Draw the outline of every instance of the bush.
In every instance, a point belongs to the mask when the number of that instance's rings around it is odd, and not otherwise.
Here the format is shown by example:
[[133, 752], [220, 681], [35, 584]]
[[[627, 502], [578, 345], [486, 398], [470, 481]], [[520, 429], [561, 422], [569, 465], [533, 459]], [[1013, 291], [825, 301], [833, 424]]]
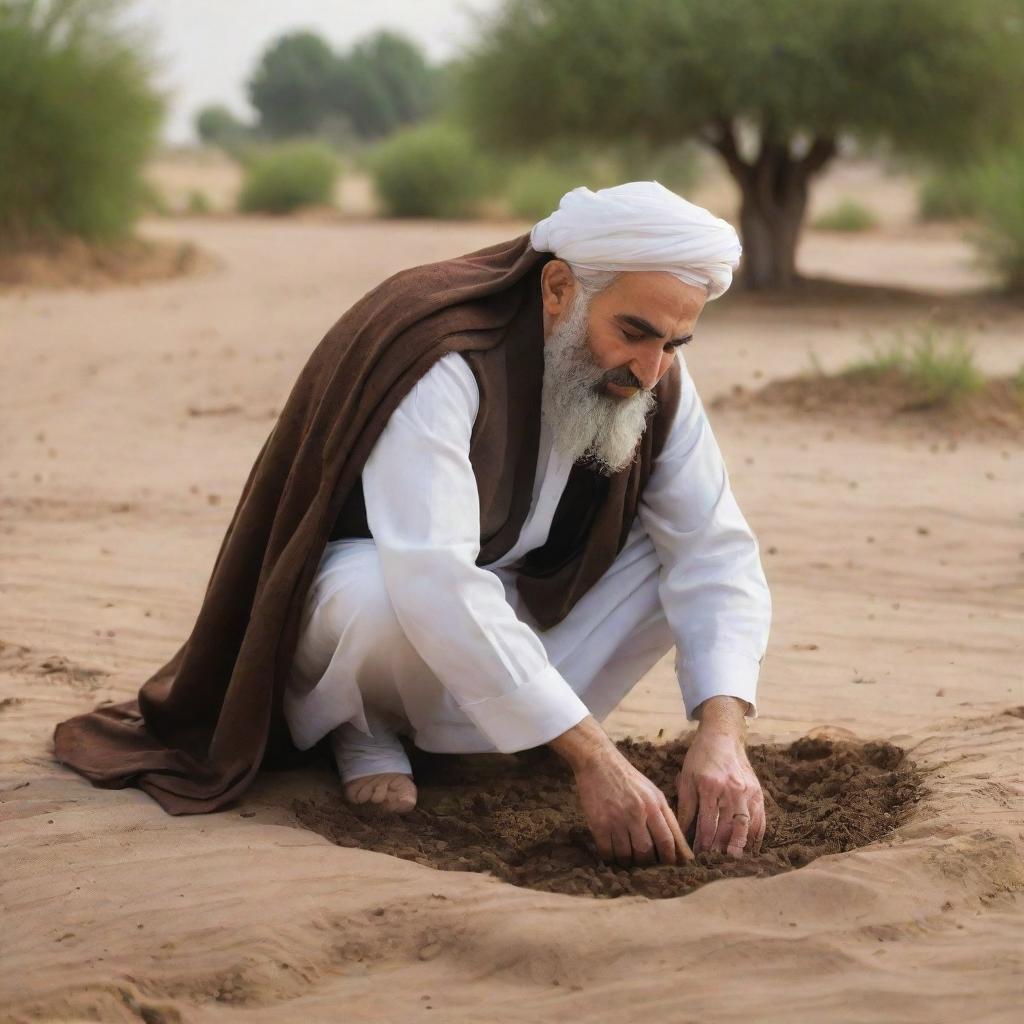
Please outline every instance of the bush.
[[846, 198], [819, 216], [813, 223], [813, 227], [820, 230], [852, 232], [867, 230], [876, 226], [877, 222], [875, 215], [867, 208], [853, 199]]
[[0, 233], [12, 241], [27, 242], [71, 234], [90, 240], [109, 240], [127, 234], [145, 199], [142, 166], [156, 139], [162, 116], [163, 101], [153, 86], [144, 55], [116, 23], [122, 4], [68, 0], [60, 5], [38, 3], [33, 0], [5, 0], [0, 6]]
[[595, 189], [605, 186], [597, 183], [582, 170], [541, 160], [534, 160], [515, 168], [508, 179], [505, 194], [510, 212], [518, 218], [536, 221], [548, 216], [555, 210], [564, 194], [580, 184]]
[[228, 108], [220, 104], [203, 107], [195, 117], [195, 126], [198, 137], [205, 144], [219, 148], [230, 156], [236, 157], [252, 144], [254, 135], [253, 129], [234, 115]]
[[254, 154], [248, 162], [238, 203], [241, 210], [251, 212], [286, 213], [304, 206], [331, 204], [340, 168], [337, 158], [330, 149], [321, 143], [305, 142], [286, 144]]
[[1007, 289], [1016, 292], [1024, 292], [1024, 145], [1023, 147], [994, 154], [980, 163], [971, 173], [971, 181], [978, 218], [981, 222], [981, 229], [971, 237], [978, 248], [983, 261], [998, 275]]
[[185, 208], [186, 213], [190, 215], [202, 216], [209, 215], [212, 211], [212, 205], [206, 193], [198, 189], [191, 189], [188, 195]]
[[921, 184], [918, 193], [918, 219], [922, 221], [945, 221], [952, 220], [975, 215], [976, 205], [970, 175], [961, 170], [937, 170], [930, 173]]
[[369, 165], [379, 198], [388, 214], [399, 217], [465, 217], [472, 213], [475, 205], [486, 193], [491, 183], [488, 165], [467, 135], [455, 126], [439, 123], [432, 123], [397, 134], [376, 148], [369, 156]]
[[980, 390], [984, 385], [984, 378], [975, 363], [973, 354], [962, 331], [950, 328], [948, 334], [929, 322], [912, 329], [916, 339], [910, 342], [902, 330], [896, 331], [893, 339], [886, 346], [873, 345], [871, 357], [847, 366], [844, 373], [853, 376], [879, 377], [896, 372], [903, 376], [918, 394], [922, 406], [948, 405]]

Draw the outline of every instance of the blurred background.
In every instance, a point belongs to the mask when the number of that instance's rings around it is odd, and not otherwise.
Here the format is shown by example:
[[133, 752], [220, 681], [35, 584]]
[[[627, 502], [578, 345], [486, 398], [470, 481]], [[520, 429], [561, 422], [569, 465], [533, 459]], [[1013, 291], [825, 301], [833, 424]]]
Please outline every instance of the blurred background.
[[[945, 287], [959, 271], [962, 284], [1024, 290], [1024, 157], [1020, 140], [1024, 113], [1024, 10], [1018, 0], [644, 0], [626, 5], [609, 0], [391, 0], [365, 5], [305, 0], [288, 4], [139, 0], [2, 0], [0, 15], [0, 237], [8, 251], [69, 236], [101, 243], [130, 235], [138, 218], [316, 211], [324, 217], [542, 218], [569, 188], [651, 177], [733, 220], [743, 230], [745, 287], [783, 291], [799, 282], [798, 252], [808, 233], [824, 232], [824, 269], [858, 279], [827, 254], [836, 236], [912, 231], [966, 257], [957, 240], [972, 246], [978, 260], [949, 260], [933, 283]], [[930, 273], [907, 268], [893, 282], [925, 285]]]

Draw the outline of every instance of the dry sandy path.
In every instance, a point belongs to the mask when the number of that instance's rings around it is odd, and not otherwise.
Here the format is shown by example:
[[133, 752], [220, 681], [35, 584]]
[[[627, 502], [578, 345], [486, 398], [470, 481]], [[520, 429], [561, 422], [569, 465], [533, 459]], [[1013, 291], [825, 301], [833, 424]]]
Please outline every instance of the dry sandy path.
[[[0, 566], [0, 1020], [225, 1020], [336, 1020], [540, 1021], [544, 1020], [885, 1021], [1010, 1020], [1021, 996], [1022, 719], [1002, 713], [1024, 702], [1024, 489], [1020, 446], [722, 412], [711, 415], [741, 505], [761, 540], [776, 610], [753, 738], [786, 740], [823, 724], [912, 746], [932, 791], [911, 823], [882, 843], [772, 879], [717, 882], [679, 901], [595, 901], [516, 889], [480, 875], [435, 872], [406, 861], [332, 846], [291, 823], [290, 799], [337, 783], [320, 772], [263, 776], [238, 809], [199, 818], [171, 819], [139, 791], [98, 791], [52, 761], [52, 724], [106, 699], [123, 700], [174, 651], [191, 626], [217, 548], [246, 474], [300, 365], [330, 324], [358, 296], [398, 267], [454, 255], [520, 232], [522, 225], [329, 224], [258, 221], [153, 223], [150, 233], [191, 238], [221, 261], [219, 270], [200, 277], [121, 290], [0, 293]], [[709, 307], [687, 359], [703, 397], [805, 368], [810, 349], [828, 366], [856, 354], [864, 330], [882, 332], [934, 312], [967, 325], [986, 369], [1005, 373], [1024, 362], [1024, 312], [969, 300], [805, 302], [795, 306], [728, 298]], [[927, 238], [857, 240], [844, 257], [821, 235], [802, 254], [810, 269], [902, 267], [914, 243], [944, 290], [973, 283], [959, 250], [941, 255]], [[607, 723], [614, 736], [672, 734], [685, 726], [669, 659], [652, 672]]]

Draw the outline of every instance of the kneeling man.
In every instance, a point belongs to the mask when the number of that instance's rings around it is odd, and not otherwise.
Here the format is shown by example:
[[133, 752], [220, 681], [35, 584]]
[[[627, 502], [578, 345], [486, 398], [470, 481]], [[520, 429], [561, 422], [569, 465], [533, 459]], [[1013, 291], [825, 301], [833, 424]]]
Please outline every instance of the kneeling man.
[[[721, 455], [682, 355], [705, 303], [726, 291], [741, 250], [732, 226], [650, 181], [592, 192], [581, 187], [565, 195], [557, 211], [534, 227], [522, 248], [544, 255], [519, 285], [534, 290], [511, 320], [536, 301], [537, 317], [499, 346], [449, 351], [433, 361], [390, 412], [334, 524], [306, 596], [283, 708], [292, 739], [302, 751], [328, 735], [348, 799], [407, 813], [418, 795], [401, 735], [423, 750], [456, 753], [521, 750], [547, 743], [572, 765], [582, 808], [602, 857], [622, 863], [673, 863], [692, 857], [685, 835], [695, 825], [695, 848], [741, 854], [759, 846], [766, 826], [762, 790], [744, 752], [744, 718], [754, 716], [757, 675], [767, 642], [771, 605], [755, 539], [735, 502]], [[677, 779], [678, 816], [654, 784], [627, 762], [599, 724], [672, 645], [687, 718], [700, 722]]]

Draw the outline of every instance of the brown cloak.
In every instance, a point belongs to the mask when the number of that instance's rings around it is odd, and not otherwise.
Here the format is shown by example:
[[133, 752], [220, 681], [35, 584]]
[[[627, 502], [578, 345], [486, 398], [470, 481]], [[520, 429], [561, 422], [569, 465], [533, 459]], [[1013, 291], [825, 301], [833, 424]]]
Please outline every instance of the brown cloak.
[[[223, 541], [192, 633], [175, 655], [142, 686], [135, 700], [104, 706], [55, 726], [55, 757], [103, 788], [139, 787], [171, 814], [202, 813], [222, 808], [246, 789], [258, 769], [295, 762], [297, 758], [281, 709], [304, 600], [328, 538], [362, 533], [360, 473], [392, 410], [436, 360], [453, 350], [463, 353], [477, 378], [482, 396], [470, 452], [481, 495], [481, 564], [501, 556], [516, 540], [528, 510], [539, 440], [539, 396], [543, 365], [543, 327], [538, 272], [551, 255], [535, 252], [524, 235], [467, 255], [398, 272], [364, 296], [334, 324], [310, 356], [252, 468]], [[675, 366], [655, 391], [661, 401], [633, 466], [609, 478], [578, 463], [559, 503], [548, 544], [524, 558], [519, 586], [523, 599], [545, 629], [558, 622], [607, 568], [626, 539], [639, 497], [678, 400], [679, 375]]]

